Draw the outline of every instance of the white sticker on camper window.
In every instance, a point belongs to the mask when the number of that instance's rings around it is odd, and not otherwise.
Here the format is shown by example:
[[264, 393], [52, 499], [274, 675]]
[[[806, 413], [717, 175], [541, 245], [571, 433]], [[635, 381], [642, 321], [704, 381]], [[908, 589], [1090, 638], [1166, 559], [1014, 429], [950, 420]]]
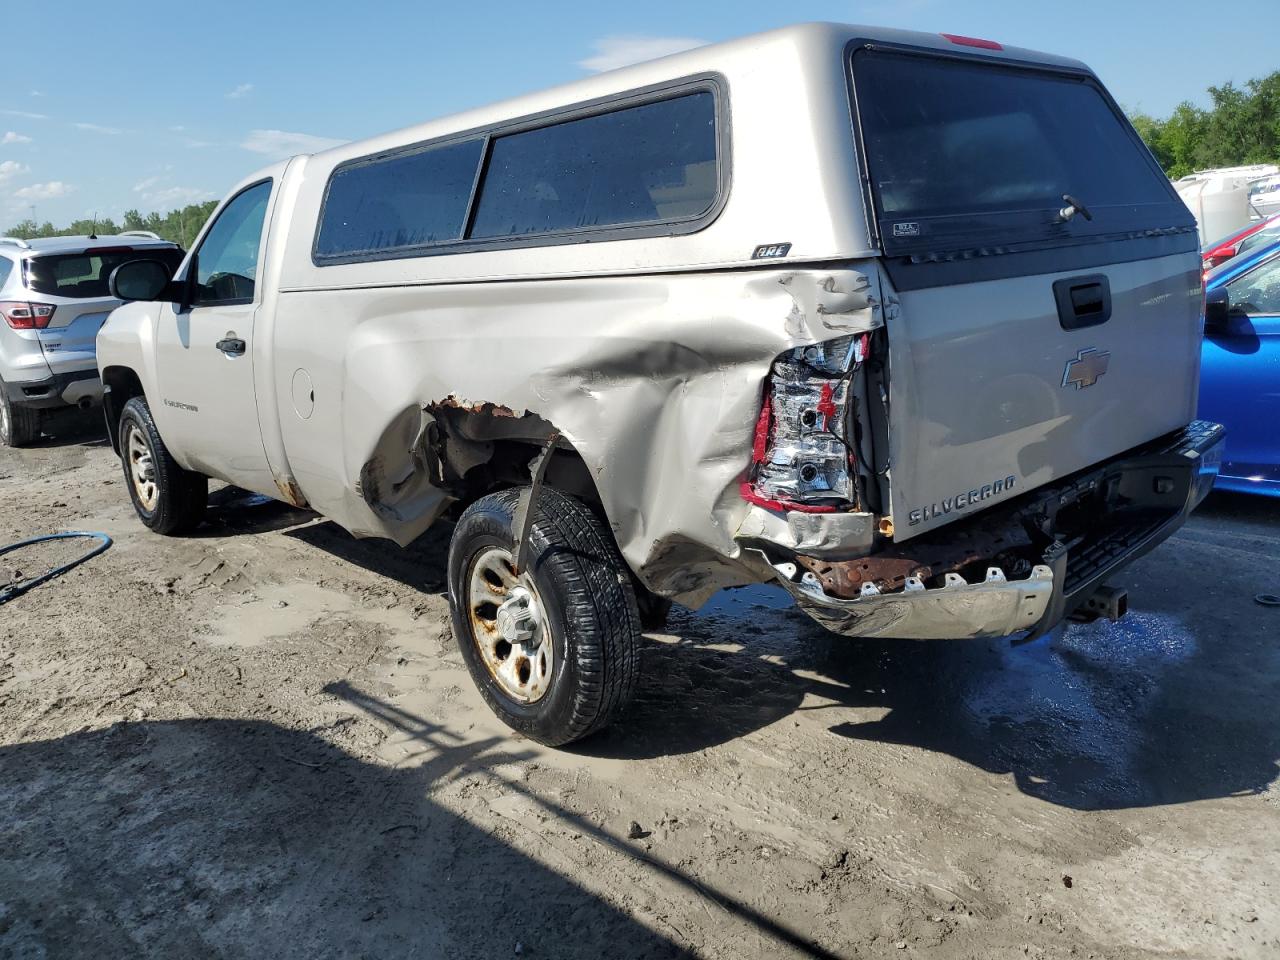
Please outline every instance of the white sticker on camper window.
[[920, 228], [918, 222], [897, 222], [892, 225], [892, 233], [895, 238], [910, 237], [916, 237], [920, 235]]

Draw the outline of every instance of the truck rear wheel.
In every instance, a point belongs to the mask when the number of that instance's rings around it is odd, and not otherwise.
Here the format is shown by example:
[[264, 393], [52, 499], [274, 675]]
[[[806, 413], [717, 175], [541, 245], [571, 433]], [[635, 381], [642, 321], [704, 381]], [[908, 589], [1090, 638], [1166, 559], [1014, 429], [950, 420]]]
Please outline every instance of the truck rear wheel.
[[41, 411], [19, 404], [13, 404], [8, 395], [4, 382], [0, 379], [0, 445], [11, 447], [24, 447], [34, 442], [41, 436]]
[[156, 429], [145, 399], [137, 395], [126, 402], [121, 413], [118, 432], [121, 457], [126, 483], [134, 508], [144, 525], [162, 535], [175, 535], [191, 531], [201, 522], [207, 505], [208, 477], [183, 469], [172, 457]]
[[468, 669], [489, 706], [508, 726], [545, 745], [560, 746], [585, 737], [611, 723], [631, 699], [639, 671], [640, 621], [630, 575], [607, 527], [586, 505], [552, 488], [543, 488], [534, 509], [526, 568], [517, 575], [514, 564], [515, 516], [520, 490], [508, 490], [482, 497], [464, 512], [455, 529], [449, 549], [448, 582], [454, 632]]

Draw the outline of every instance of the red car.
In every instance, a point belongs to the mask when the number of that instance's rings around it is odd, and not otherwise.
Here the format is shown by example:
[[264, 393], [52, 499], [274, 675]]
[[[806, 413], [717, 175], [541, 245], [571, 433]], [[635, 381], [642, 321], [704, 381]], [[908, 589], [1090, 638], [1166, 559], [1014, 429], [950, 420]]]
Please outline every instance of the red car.
[[1216, 241], [1205, 245], [1202, 251], [1202, 265], [1205, 273], [1250, 249], [1255, 248], [1280, 237], [1280, 214], [1276, 214], [1252, 223], [1246, 227]]

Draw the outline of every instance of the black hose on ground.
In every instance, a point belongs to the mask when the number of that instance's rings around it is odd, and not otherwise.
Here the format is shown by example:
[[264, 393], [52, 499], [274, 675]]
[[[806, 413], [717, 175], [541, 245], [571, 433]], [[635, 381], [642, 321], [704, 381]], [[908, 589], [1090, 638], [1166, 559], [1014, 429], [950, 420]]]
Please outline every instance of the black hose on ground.
[[100, 541], [97, 545], [84, 554], [36, 577], [5, 586], [0, 586], [0, 604], [3, 604], [60, 575], [107, 550], [112, 544], [112, 540], [106, 533], [92, 532], [70, 531], [39, 536], [0, 547], [0, 555], [4, 555], [28, 546], [55, 540], [85, 538]]

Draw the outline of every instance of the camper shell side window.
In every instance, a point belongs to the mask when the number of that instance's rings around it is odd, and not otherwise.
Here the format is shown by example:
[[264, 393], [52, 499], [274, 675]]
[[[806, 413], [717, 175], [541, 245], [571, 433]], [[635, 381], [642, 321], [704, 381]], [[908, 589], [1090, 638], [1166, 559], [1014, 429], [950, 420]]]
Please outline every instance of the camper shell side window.
[[715, 219], [728, 192], [727, 120], [720, 83], [713, 77], [704, 77], [480, 130], [474, 130], [343, 163], [334, 170], [327, 185], [311, 253], [315, 266], [595, 240], [678, 235], [703, 229]]

